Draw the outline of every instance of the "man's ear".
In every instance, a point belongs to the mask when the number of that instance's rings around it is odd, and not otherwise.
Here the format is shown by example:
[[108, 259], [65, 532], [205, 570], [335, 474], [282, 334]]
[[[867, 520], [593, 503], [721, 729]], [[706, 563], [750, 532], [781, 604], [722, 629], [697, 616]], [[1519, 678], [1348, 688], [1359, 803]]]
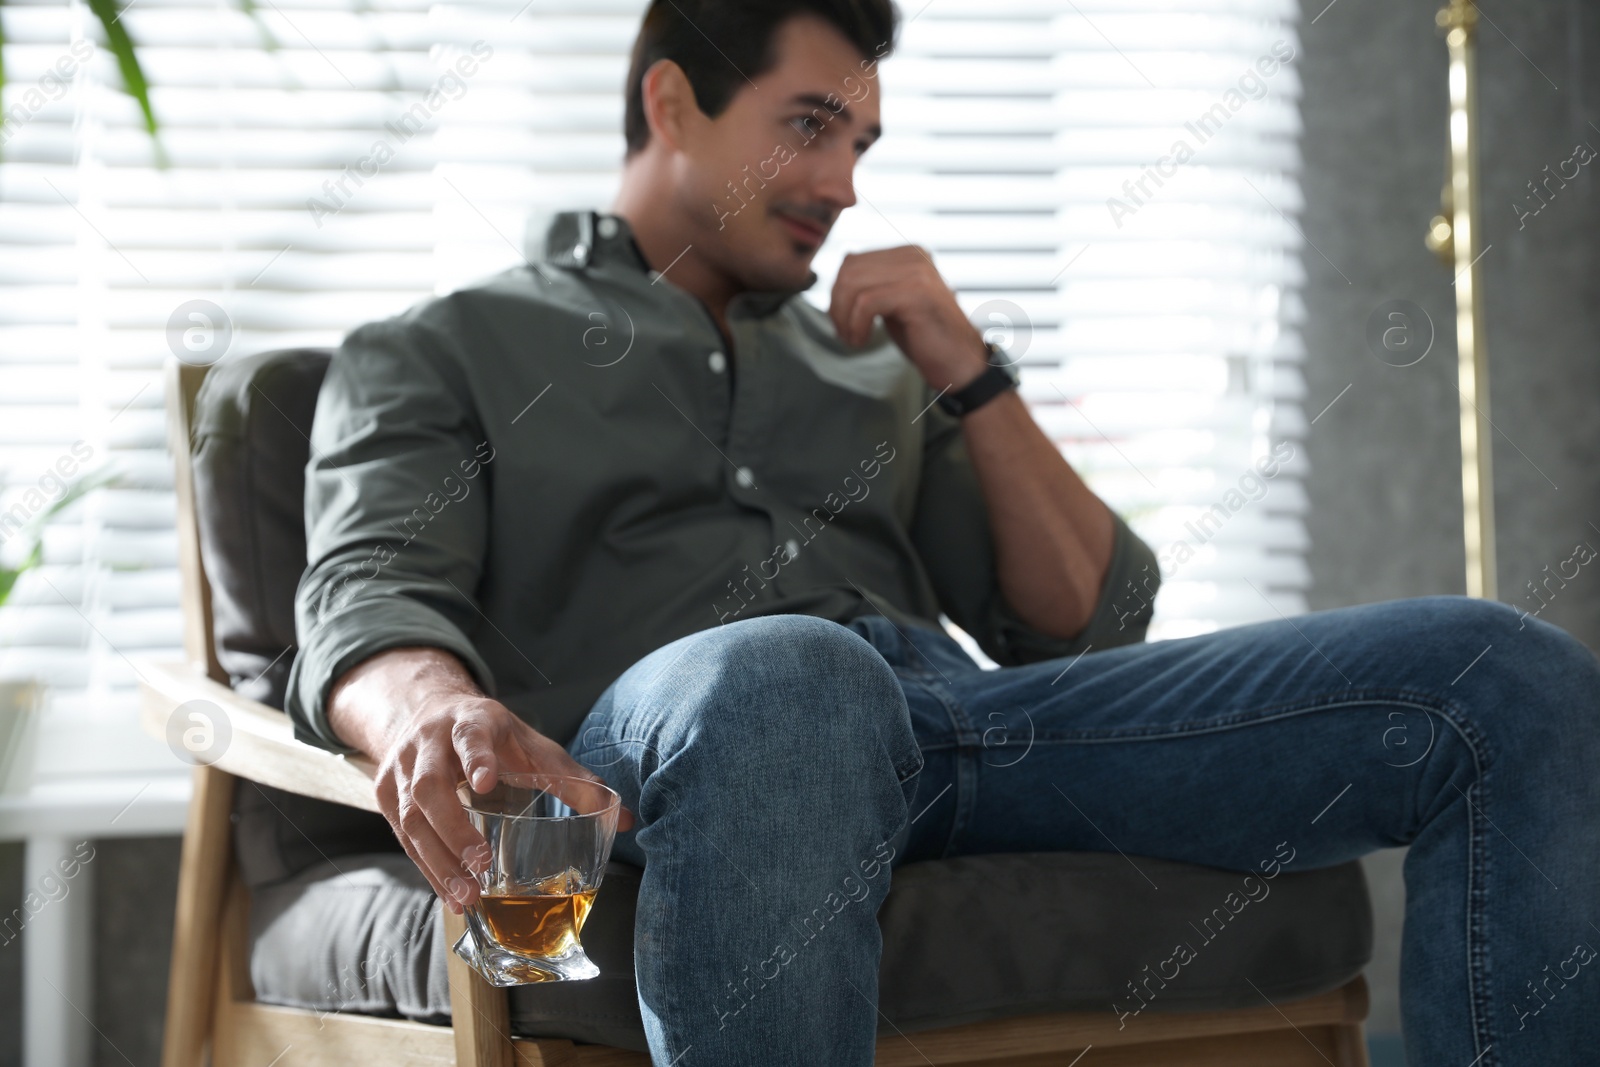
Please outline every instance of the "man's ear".
[[707, 121], [698, 106], [692, 86], [682, 68], [672, 59], [659, 59], [646, 71], [641, 81], [642, 102], [652, 139], [660, 137], [666, 146], [674, 150], [683, 150], [686, 139], [692, 136], [694, 123]]

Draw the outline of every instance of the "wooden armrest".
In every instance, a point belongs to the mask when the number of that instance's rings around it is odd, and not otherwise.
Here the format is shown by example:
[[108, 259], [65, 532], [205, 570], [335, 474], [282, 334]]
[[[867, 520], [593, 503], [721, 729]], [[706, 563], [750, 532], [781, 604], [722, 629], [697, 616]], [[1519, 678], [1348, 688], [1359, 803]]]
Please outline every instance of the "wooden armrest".
[[235, 776], [305, 796], [375, 812], [379, 812], [374, 785], [375, 764], [363, 757], [347, 757], [295, 740], [290, 719], [281, 711], [238, 695], [226, 686], [194, 672], [187, 664], [139, 661], [136, 666], [141, 679], [141, 723], [148, 734], [166, 740], [170, 717], [176, 708], [192, 701], [207, 701], [226, 724], [214, 726], [219, 736], [226, 729], [227, 741], [210, 765]]

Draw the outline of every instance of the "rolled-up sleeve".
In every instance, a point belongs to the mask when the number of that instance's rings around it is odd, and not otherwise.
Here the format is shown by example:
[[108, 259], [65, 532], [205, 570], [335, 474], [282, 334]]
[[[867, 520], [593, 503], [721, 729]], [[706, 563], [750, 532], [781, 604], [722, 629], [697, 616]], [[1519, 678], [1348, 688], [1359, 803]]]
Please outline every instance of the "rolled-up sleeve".
[[1157, 556], [1114, 510], [1114, 538], [1112, 554], [1095, 611], [1083, 630], [1068, 639], [1050, 636], [1021, 620], [1006, 601], [999, 584], [994, 541], [981, 488], [967, 452], [959, 420], [933, 405], [925, 411], [924, 462], [911, 536], [945, 614], [975, 640], [984, 653], [1001, 666], [1013, 666], [1141, 641], [1146, 635], [1160, 578]]
[[325, 700], [332, 683], [351, 667], [385, 649], [414, 645], [440, 647], [460, 656], [487, 694], [494, 695], [494, 678], [471, 640], [479, 619], [475, 595], [485, 555], [492, 448], [476, 418], [459, 360], [442, 334], [404, 317], [365, 325], [349, 335], [334, 356], [318, 396], [306, 475], [307, 567], [298, 586], [295, 607], [299, 651], [291, 672], [286, 703], [298, 739], [339, 753], [355, 752], [331, 731]]

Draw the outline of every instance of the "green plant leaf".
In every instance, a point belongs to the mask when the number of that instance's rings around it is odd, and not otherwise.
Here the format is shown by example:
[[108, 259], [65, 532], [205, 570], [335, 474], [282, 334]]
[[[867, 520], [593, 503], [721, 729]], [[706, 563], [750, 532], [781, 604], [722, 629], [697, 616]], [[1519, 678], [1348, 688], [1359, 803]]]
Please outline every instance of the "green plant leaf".
[[0, 567], [0, 604], [4, 603], [21, 574], [42, 562], [42, 544], [44, 529], [50, 519], [95, 489], [115, 485], [122, 473], [109, 464], [83, 475], [69, 487], [62, 497], [52, 502], [31, 519], [19, 533], [29, 547], [22, 560], [16, 568]]
[[137, 102], [143, 115], [146, 128], [155, 145], [158, 163], [163, 169], [167, 166], [167, 160], [158, 135], [158, 126], [149, 97], [149, 87], [137, 56], [134, 43], [120, 20], [121, 13], [114, 6], [116, 0], [88, 0], [89, 7], [100, 23], [106, 35], [108, 46], [116, 59], [126, 90]]
[[[4, 20], [0, 18], [0, 94], [3, 94], [4, 87], [6, 82], [6, 73], [4, 63], [4, 46], [6, 42], [6, 38], [4, 26]], [[3, 95], [0, 95], [0, 100], [3, 100]]]
[[242, 11], [255, 22], [262, 41], [264, 50], [268, 52], [275, 52], [280, 46], [278, 41], [268, 26], [258, 4], [253, 0], [239, 0], [239, 6]]
[[0, 567], [0, 606], [5, 603], [20, 576], [26, 571], [39, 564], [42, 557], [42, 546], [36, 541], [31, 547], [28, 554], [16, 569]]
[[108, 464], [93, 471], [86, 472], [70, 485], [65, 494], [42, 510], [30, 523], [30, 527], [38, 533], [42, 533], [42, 528], [48, 520], [91, 492], [99, 488], [114, 486], [122, 474], [113, 465]]
[[0, 606], [3, 606], [22, 571], [0, 567]]

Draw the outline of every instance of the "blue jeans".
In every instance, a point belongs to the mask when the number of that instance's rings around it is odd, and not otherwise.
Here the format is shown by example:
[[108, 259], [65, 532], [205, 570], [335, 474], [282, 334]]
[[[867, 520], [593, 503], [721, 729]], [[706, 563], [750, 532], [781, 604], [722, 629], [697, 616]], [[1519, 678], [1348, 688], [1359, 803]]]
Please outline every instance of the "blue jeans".
[[[1405, 1050], [1411, 1067], [1542, 1067], [1588, 1061], [1600, 1040], [1600, 666], [1594, 655], [1563, 630], [1498, 603], [1441, 595], [1333, 610], [1178, 640], [1126, 646], [984, 672], [941, 630], [899, 628], [881, 615], [841, 623], [797, 614], [748, 618], [677, 639], [639, 660], [598, 699], [568, 750], [617, 789], [640, 823], [617, 839], [614, 856], [644, 867], [636, 924], [636, 981], [654, 1064], [872, 1064], [881, 937], [875, 916], [891, 880], [877, 865], [988, 852], [1103, 850], [1248, 871], [1288, 841], [1296, 870], [1334, 865], [1382, 848], [1408, 845], [1401, 987]], [[847, 935], [819, 941], [789, 962], [777, 995], [738, 998], [733, 984], [768, 956], [785, 916], [804, 912], [858, 868], [871, 896], [834, 918]]]

